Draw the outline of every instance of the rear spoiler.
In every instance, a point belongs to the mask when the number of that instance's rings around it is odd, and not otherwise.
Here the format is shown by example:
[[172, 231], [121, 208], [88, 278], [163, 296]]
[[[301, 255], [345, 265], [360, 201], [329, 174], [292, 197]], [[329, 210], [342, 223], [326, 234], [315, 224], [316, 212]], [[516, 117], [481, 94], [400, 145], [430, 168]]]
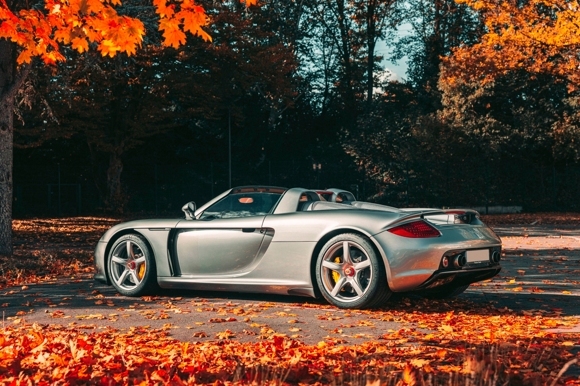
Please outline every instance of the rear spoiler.
[[403, 216], [389, 224], [388, 227], [390, 227], [416, 219], [428, 220], [429, 221], [438, 224], [476, 224], [480, 223], [479, 216], [479, 212], [471, 209], [447, 209], [439, 210], [433, 209], [435, 210], [424, 210]]

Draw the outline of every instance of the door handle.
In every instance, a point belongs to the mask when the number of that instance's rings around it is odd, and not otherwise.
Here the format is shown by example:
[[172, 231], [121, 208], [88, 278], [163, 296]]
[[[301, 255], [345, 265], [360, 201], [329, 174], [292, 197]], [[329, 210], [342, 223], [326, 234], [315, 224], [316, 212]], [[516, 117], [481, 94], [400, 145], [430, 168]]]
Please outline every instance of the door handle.
[[242, 232], [245, 233], [251, 233], [255, 232], [256, 228], [242, 228]]

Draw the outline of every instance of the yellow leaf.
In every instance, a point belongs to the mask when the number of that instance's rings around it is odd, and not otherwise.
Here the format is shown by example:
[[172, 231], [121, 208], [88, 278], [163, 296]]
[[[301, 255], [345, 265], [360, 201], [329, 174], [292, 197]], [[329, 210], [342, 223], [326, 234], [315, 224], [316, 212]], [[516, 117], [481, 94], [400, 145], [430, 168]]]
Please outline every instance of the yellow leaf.
[[448, 325], [442, 325], [439, 329], [446, 332], [450, 332], [450, 333], [454, 331], [453, 327], [452, 327]]
[[115, 44], [115, 43], [108, 39], [102, 41], [101, 42], [98, 47], [98, 49], [101, 53], [102, 56], [107, 56], [114, 57], [116, 53], [120, 50], [120, 47]]
[[409, 362], [414, 366], [420, 368], [421, 368], [431, 362], [429, 360], [421, 359], [413, 359]]

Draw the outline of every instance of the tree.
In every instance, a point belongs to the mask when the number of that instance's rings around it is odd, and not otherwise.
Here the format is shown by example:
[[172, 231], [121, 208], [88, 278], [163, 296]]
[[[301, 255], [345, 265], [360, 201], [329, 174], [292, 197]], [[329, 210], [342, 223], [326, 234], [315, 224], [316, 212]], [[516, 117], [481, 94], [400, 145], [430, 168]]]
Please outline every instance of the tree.
[[378, 42], [385, 39], [390, 31], [391, 34], [400, 21], [396, 15], [398, 0], [359, 0], [354, 2], [355, 12], [355, 18], [363, 36], [366, 54], [366, 93], [367, 105], [369, 108], [372, 104], [375, 85], [375, 77], [378, 72], [376, 56], [376, 47]]
[[[190, 149], [180, 154], [190, 154], [171, 169], [183, 171], [185, 163], [196, 165], [195, 174], [214, 166], [217, 183], [223, 170], [227, 173], [228, 137], [228, 125], [232, 131], [233, 176], [239, 178], [243, 175], [247, 184], [258, 165], [269, 165], [267, 140], [280, 131], [284, 113], [290, 112], [295, 98], [296, 66], [292, 46], [286, 43], [284, 20], [271, 14], [276, 11], [264, 3], [250, 12], [228, 2], [208, 5], [205, 10], [212, 16], [212, 44], [198, 39], [188, 42], [178, 50], [163, 50], [150, 42], [157, 37], [148, 35], [146, 46], [130, 57], [100, 58], [99, 53], [77, 54], [64, 52], [73, 59], [58, 65], [57, 70], [47, 74], [42, 67], [23, 89], [35, 88], [41, 95], [34, 111], [25, 111], [24, 124], [16, 121], [15, 140], [17, 146], [36, 147], [53, 138], [73, 138], [92, 158], [94, 180], [102, 203], [108, 211], [121, 212], [126, 206], [134, 208], [140, 187], [147, 192], [157, 166], [164, 167], [173, 161], [162, 153], [174, 153], [185, 147]], [[145, 150], [149, 156], [140, 164], [149, 163], [150, 180], [145, 179], [137, 186], [132, 184], [132, 159]], [[49, 105], [58, 122], [38, 120]], [[124, 7], [143, 8], [141, 0], [124, 3]], [[199, 163], [200, 156], [208, 163], [207, 168]], [[203, 156], [197, 145], [202, 137]], [[170, 145], [171, 138], [181, 138]]]
[[486, 83], [510, 71], [524, 69], [531, 74], [549, 74], [567, 82], [570, 90], [577, 90], [580, 86], [580, 57], [578, 53], [580, 49], [580, 6], [576, 1], [558, 0], [503, 1], [489, 0], [457, 0], [458, 3], [467, 5], [477, 12], [485, 25], [485, 32], [478, 43], [466, 45], [456, 48], [445, 60], [441, 81], [448, 83], [476, 81]]
[[[494, 134], [496, 142], [514, 145], [512, 149], [503, 148], [502, 154], [508, 156], [511, 150], [526, 159], [537, 158], [533, 162], [540, 165], [540, 173], [545, 168], [550, 169], [552, 195], [545, 195], [544, 201], [556, 202], [557, 192], [556, 175], [557, 163], [576, 162], [575, 151], [577, 138], [576, 119], [578, 108], [576, 101], [580, 85], [580, 56], [580, 11], [578, 3], [561, 0], [550, 1], [536, 0], [527, 1], [457, 0], [475, 11], [484, 25], [483, 34], [476, 42], [466, 44], [456, 48], [444, 59], [439, 84], [441, 89], [449, 96], [465, 93], [457, 90], [476, 90], [473, 99], [485, 100], [485, 95], [493, 94], [509, 83], [505, 107], [498, 109], [481, 109], [479, 118], [489, 122], [491, 118], [503, 128]], [[518, 177], [534, 174], [533, 169], [528, 166]], [[503, 114], [492, 116], [489, 110], [503, 110]], [[568, 98], [561, 92], [567, 89]], [[533, 205], [544, 205], [537, 200]], [[542, 110], [538, 103], [542, 104], [546, 110]], [[572, 190], [562, 187], [563, 192]], [[490, 127], [482, 123], [481, 128]], [[486, 102], [483, 106], [494, 105]], [[462, 100], [464, 106], [469, 104]]]
[[473, 44], [480, 35], [481, 26], [476, 13], [467, 6], [458, 4], [453, 0], [408, 0], [402, 12], [409, 29], [408, 33], [403, 33], [395, 44], [392, 60], [400, 60], [404, 57], [408, 59], [407, 81], [417, 89], [417, 97], [421, 99], [419, 103], [423, 108], [424, 112], [429, 113], [436, 111], [441, 106], [440, 95], [437, 87], [440, 73], [441, 58], [450, 53], [452, 49], [463, 44]]
[[[0, 254], [12, 255], [11, 227], [12, 207], [12, 156], [14, 95], [27, 75], [26, 66], [36, 56], [46, 64], [51, 65], [66, 59], [62, 52], [62, 47], [69, 46], [80, 53], [93, 49], [97, 50], [104, 56], [115, 57], [118, 53], [132, 55], [141, 46], [145, 32], [145, 25], [139, 18], [118, 14], [114, 6], [122, 5], [119, 0], [104, 1], [96, 0], [91, 1], [77, 0], [66, 2], [55, 0], [47, 0], [40, 4], [19, 0], [0, 0], [0, 138], [2, 152], [0, 158]], [[164, 46], [177, 48], [185, 43], [187, 32], [207, 40], [212, 39], [204, 29], [208, 25], [209, 21], [204, 9], [191, 0], [169, 3], [165, 0], [154, 0], [153, 2], [159, 21], [159, 29], [162, 33]], [[256, 0], [245, 0], [246, 6], [254, 4]], [[38, 10], [43, 5], [44, 10]]]

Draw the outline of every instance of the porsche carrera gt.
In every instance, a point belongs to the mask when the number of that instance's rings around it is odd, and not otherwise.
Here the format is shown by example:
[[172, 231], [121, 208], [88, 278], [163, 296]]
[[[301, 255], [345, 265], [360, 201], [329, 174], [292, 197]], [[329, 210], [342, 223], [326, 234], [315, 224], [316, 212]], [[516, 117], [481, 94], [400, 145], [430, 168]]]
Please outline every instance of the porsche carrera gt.
[[[368, 308], [384, 305], [392, 294], [412, 292], [428, 298], [444, 298], [460, 294], [473, 283], [491, 278], [501, 270], [501, 240], [481, 219], [476, 211], [468, 209], [403, 209], [355, 200], [352, 194], [342, 194], [341, 198], [327, 201], [315, 190], [266, 186], [246, 186], [229, 189], [198, 208], [192, 201], [183, 206], [184, 218], [139, 220], [121, 223], [108, 230], [98, 242], [95, 251], [96, 279], [114, 286], [119, 293], [128, 296], [138, 296], [151, 293], [160, 288], [283, 294], [319, 297], [340, 308]], [[330, 190], [337, 196], [346, 191]]]

